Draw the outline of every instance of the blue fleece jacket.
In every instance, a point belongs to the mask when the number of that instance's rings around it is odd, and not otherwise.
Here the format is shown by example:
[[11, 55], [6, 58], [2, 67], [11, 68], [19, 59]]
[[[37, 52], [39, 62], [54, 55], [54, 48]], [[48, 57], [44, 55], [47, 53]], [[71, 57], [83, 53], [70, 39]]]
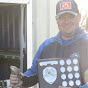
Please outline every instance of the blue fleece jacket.
[[[79, 27], [76, 32], [75, 36], [72, 36], [74, 37], [70, 40], [66, 40], [66, 42], [64, 39], [64, 43], [61, 37], [60, 31], [55, 37], [53, 37], [48, 39], [43, 42], [40, 46], [33, 60], [33, 62], [31, 68], [30, 68], [25, 72], [24, 73], [25, 76], [29, 76], [37, 74], [37, 67], [36, 60], [39, 59], [40, 59], [40, 55], [44, 48], [46, 46], [53, 42], [57, 41], [60, 45], [67, 44], [68, 45], [80, 39], [81, 38], [86, 39], [84, 40], [88, 41], [88, 34], [80, 27]], [[79, 88], [88, 88], [84, 86], [85, 87], [83, 87], [83, 86]]]

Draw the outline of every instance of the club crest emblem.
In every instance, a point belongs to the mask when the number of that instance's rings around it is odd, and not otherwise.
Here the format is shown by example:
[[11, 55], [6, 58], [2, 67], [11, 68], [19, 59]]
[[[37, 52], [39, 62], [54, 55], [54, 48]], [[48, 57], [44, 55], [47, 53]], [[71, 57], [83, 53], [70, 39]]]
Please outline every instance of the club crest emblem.
[[57, 72], [55, 68], [50, 66], [51, 67], [45, 67], [47, 68], [43, 69], [43, 77], [46, 82], [50, 84], [53, 84], [55, 81], [57, 77]]

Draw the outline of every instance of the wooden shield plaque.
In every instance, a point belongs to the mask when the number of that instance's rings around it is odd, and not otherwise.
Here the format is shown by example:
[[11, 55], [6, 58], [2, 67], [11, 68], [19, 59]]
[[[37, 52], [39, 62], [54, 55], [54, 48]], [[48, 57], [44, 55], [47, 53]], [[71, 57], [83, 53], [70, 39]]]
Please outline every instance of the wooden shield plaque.
[[58, 86], [62, 86], [66, 87], [77, 88], [80, 86], [81, 86], [81, 82], [80, 71], [79, 61], [78, 58], [51, 58], [47, 59], [41, 59], [37, 60], [38, 73], [39, 81], [39, 87], [42, 88], [58, 88]]

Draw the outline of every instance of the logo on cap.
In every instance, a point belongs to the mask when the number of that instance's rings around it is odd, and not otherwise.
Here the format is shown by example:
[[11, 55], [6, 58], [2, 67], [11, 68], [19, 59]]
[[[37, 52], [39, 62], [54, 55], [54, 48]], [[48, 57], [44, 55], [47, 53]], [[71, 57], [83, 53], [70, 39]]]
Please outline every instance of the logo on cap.
[[64, 2], [60, 3], [60, 10], [72, 9], [71, 8], [71, 2]]

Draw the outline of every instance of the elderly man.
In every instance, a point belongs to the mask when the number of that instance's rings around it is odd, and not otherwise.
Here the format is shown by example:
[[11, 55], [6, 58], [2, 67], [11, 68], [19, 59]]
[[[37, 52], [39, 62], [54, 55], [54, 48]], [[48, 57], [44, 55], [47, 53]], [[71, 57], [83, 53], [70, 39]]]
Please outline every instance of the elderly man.
[[[56, 6], [56, 19], [59, 31], [59, 33], [54, 37], [48, 39], [43, 42], [40, 46], [33, 60], [33, 64], [32, 64], [31, 68], [29, 68], [25, 73], [24, 71], [24, 76], [29, 76], [29, 78], [30, 78], [28, 82], [26, 80], [27, 84], [23, 83], [24, 86], [31, 86], [35, 85], [38, 81], [37, 72], [37, 66], [36, 61], [37, 59], [54, 58], [68, 58], [75, 55], [75, 54], [78, 55], [78, 56], [80, 60], [80, 64], [81, 78], [82, 78], [81, 81], [82, 85], [84, 85], [83, 87], [85, 88], [84, 76], [84, 72], [88, 69], [88, 53], [87, 55], [88, 49], [88, 36], [86, 32], [84, 32], [84, 31], [79, 25], [79, 20], [80, 22], [79, 16], [79, 12], [78, 7], [75, 1], [73, 0], [59, 0], [59, 1]], [[10, 77], [10, 80], [11, 84], [15, 84], [18, 83], [18, 79], [16, 75], [12, 75], [11, 73]], [[62, 88], [61, 84], [60, 86], [59, 84], [60, 88]], [[87, 84], [87, 79], [86, 82]]]

